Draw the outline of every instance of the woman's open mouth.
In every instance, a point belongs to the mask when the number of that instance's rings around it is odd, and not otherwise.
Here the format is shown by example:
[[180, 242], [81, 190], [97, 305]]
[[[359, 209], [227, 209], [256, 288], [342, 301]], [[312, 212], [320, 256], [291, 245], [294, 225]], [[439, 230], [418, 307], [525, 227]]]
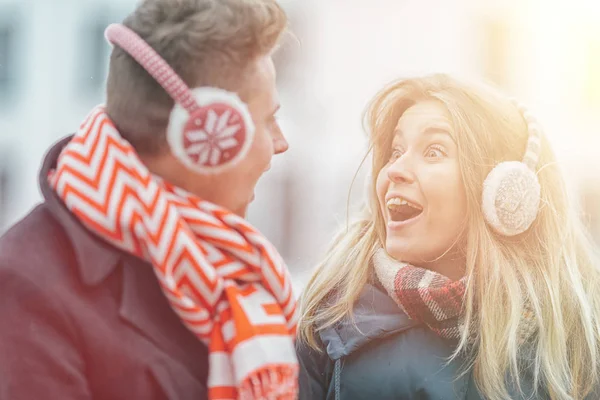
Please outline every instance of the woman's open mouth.
[[423, 213], [423, 207], [415, 203], [398, 196], [388, 199], [386, 204], [389, 218], [388, 225], [389, 228], [403, 226], [418, 218]]

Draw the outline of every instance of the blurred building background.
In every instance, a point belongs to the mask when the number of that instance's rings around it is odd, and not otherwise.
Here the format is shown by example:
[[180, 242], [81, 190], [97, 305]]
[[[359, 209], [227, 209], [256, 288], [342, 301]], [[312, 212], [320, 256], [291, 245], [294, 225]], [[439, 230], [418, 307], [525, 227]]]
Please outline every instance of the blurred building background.
[[[491, 81], [529, 105], [543, 123], [585, 211], [587, 224], [600, 243], [600, 3], [596, 0], [572, 0], [568, 2], [533, 0], [282, 0], [289, 14], [294, 37], [289, 36], [277, 56], [279, 88], [283, 107], [279, 118], [291, 145], [290, 151], [278, 159], [259, 185], [249, 218], [279, 247], [293, 272], [299, 289], [346, 217], [348, 200], [361, 201], [364, 171], [360, 173], [350, 198], [349, 187], [367, 148], [361, 124], [362, 111], [372, 95], [388, 81], [402, 76], [438, 72]], [[57, 139], [73, 132], [90, 108], [103, 101], [109, 49], [102, 34], [109, 23], [121, 21], [134, 7], [137, 0], [0, 0], [0, 232], [24, 216], [41, 198], [37, 186], [37, 171], [46, 150]]]

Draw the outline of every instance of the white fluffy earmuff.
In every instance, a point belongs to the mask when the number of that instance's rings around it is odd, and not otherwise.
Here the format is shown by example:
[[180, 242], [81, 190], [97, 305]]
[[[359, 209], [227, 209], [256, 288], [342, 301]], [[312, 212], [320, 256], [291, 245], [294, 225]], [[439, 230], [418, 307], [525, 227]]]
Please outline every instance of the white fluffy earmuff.
[[496, 232], [505, 236], [513, 236], [525, 232], [532, 224], [536, 218], [539, 210], [541, 189], [536, 173], [536, 167], [538, 163], [541, 144], [539, 125], [527, 110], [520, 104], [515, 102], [526, 122], [529, 134], [526, 153], [522, 161], [509, 161], [500, 163], [493, 168], [486, 178], [483, 185], [482, 206], [484, 217], [489, 226]]
[[175, 105], [171, 113], [167, 130], [167, 141], [173, 154], [187, 167], [201, 174], [212, 174], [221, 172], [234, 166], [246, 155], [254, 139], [255, 127], [247, 105], [234, 93], [212, 87], [202, 87], [191, 90], [161, 56], [133, 31], [121, 24], [112, 24], [106, 30], [105, 36], [110, 43], [119, 46], [140, 64], [165, 90], [175, 100]]

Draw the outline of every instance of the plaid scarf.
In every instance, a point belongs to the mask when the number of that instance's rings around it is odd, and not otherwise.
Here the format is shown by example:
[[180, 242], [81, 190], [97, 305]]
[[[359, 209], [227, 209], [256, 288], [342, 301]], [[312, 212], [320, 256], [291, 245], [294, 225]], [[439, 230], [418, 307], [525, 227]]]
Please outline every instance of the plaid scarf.
[[116, 247], [151, 263], [165, 296], [184, 324], [209, 347], [209, 399], [294, 399], [296, 395], [298, 367], [293, 344], [297, 316], [291, 281], [286, 266], [274, 247], [256, 230], [243, 219], [211, 203], [204, 201], [153, 176], [142, 163], [129, 143], [123, 140], [102, 107], [96, 107], [60, 155], [56, 169], [49, 174], [50, 183], [67, 207], [88, 229]]
[[[379, 280], [386, 290], [388, 294], [410, 318], [424, 324], [441, 337], [448, 339], [458, 339], [463, 329], [462, 311], [466, 288], [466, 277], [454, 281], [445, 276], [433, 271], [400, 262], [389, 256], [383, 248], [377, 250], [373, 258], [375, 271]], [[527, 303], [518, 332], [518, 339], [521, 344], [533, 335], [536, 329], [533, 312]]]
[[436, 272], [399, 262], [389, 256], [384, 249], [379, 249], [375, 254], [373, 260], [376, 273], [380, 281], [390, 296], [411, 319], [423, 323], [440, 336], [449, 339], [459, 339], [462, 326], [461, 316], [463, 301], [466, 291], [466, 278], [454, 281]]

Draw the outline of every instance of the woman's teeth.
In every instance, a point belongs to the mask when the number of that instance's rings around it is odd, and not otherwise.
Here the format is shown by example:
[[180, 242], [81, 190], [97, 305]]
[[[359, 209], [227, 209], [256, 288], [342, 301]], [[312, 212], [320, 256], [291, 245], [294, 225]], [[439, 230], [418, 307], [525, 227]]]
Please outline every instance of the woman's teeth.
[[422, 211], [422, 207], [416, 204], [410, 202], [400, 197], [396, 197], [389, 199], [386, 204], [389, 210], [394, 210], [401, 206], [408, 206], [416, 209], [417, 210]]

